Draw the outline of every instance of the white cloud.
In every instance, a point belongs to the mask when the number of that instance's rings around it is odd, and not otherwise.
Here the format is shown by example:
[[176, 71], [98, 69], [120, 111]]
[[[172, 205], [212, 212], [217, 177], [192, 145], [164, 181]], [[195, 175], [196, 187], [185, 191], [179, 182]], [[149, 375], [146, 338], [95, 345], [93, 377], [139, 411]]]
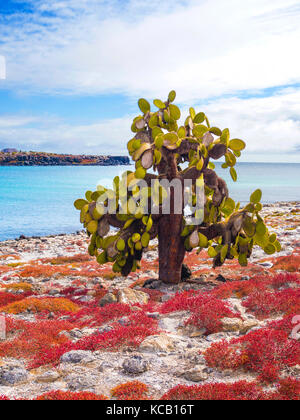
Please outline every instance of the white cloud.
[[39, 121], [38, 118], [34, 117], [30, 117], [24, 116], [26, 117], [18, 116], [0, 116], [0, 129], [14, 128], [18, 127], [22, 127], [35, 122]]
[[237, 98], [221, 99], [210, 103], [204, 107], [206, 113], [217, 126], [230, 128], [232, 137], [238, 137], [246, 140], [247, 144], [247, 151], [244, 153], [247, 160], [256, 160], [256, 155], [260, 155], [267, 161], [271, 160], [280, 161], [283, 159], [283, 154], [287, 155], [289, 161], [300, 161], [300, 90], [287, 89], [269, 97], [242, 99]]
[[38, 6], [33, 16], [13, 18], [0, 31], [0, 35], [4, 42], [1, 48], [8, 60], [8, 85], [40, 92], [96, 93], [121, 92], [133, 96], [144, 94], [149, 96], [166, 94], [170, 88], [176, 88], [183, 102], [248, 89], [258, 89], [300, 81], [300, 61], [297, 53], [300, 30], [299, 24], [300, 9], [298, 0], [244, 0], [242, 6], [239, 0], [192, 0], [186, 1], [172, 0], [148, 2], [133, 0], [126, 3], [118, 1], [81, 1], [77, 0], [57, 1], [41, 0], [33, 4]]
[[123, 154], [127, 154], [126, 146], [130, 132], [130, 117], [102, 121], [88, 125], [70, 125], [60, 120], [45, 118], [38, 119], [29, 117], [23, 119], [16, 116], [0, 117], [0, 149], [9, 146], [19, 148], [23, 150], [36, 150], [52, 152], [87, 154], [101, 154], [101, 153], [118, 155]]
[[[199, 106], [197, 110], [205, 112], [213, 125], [217, 126], [223, 129], [229, 126], [232, 138], [237, 137], [244, 139], [247, 144], [247, 148], [243, 155], [243, 161], [277, 161], [300, 162], [300, 90], [286, 89], [271, 97], [242, 99], [237, 98], [221, 99]], [[126, 154], [126, 144], [133, 134], [129, 131], [133, 115], [117, 119], [111, 119], [88, 125], [71, 125], [58, 120], [48, 118], [39, 121], [30, 118], [22, 120], [18, 117], [0, 118], [0, 138], [4, 146], [50, 151], [63, 152], [67, 153]]]
[[[283, 90], [269, 97], [244, 99], [238, 97], [240, 91], [258, 92], [269, 87], [300, 84], [300, 59], [298, 54], [300, 34], [300, 6], [298, 0], [219, 0], [156, 0], [149, 2], [142, 0], [32, 0], [34, 14], [3, 17], [0, 27], [0, 53], [7, 58], [7, 79], [0, 84], [17, 92], [78, 95], [93, 94], [122, 93], [136, 99], [142, 95], [150, 98], [165, 97], [169, 90], [175, 88], [180, 102], [186, 106], [204, 100], [202, 108], [217, 126], [231, 128], [233, 137], [242, 137], [248, 142], [246, 160], [292, 160], [300, 162], [300, 89]], [[0, 118], [0, 144], [41, 150], [80, 153], [125, 153], [130, 131], [131, 116], [85, 124], [70, 124], [55, 116], [51, 118], [15, 116]], [[221, 99], [226, 94], [232, 95], [230, 99]]]
[[0, 55], [0, 80], [6, 78], [6, 64], [5, 57]]

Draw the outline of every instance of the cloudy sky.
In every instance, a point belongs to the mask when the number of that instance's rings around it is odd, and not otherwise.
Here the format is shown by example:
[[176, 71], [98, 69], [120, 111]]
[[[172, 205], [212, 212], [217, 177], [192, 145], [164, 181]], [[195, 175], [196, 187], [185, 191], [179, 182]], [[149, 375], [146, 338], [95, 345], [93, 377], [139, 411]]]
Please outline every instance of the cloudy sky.
[[[244, 138], [248, 146], [243, 159], [247, 161], [267, 161], [300, 162], [300, 58], [298, 53], [300, 36], [300, 0], [160, 0], [30, 0], [24, 1], [6, 0], [0, 2], [0, 99], [0, 147], [16, 147], [20, 149], [78, 153], [125, 153], [127, 141], [131, 138], [130, 121], [138, 113], [136, 102], [139, 97], [164, 99], [172, 88], [177, 91], [177, 102], [185, 109], [192, 105], [206, 113], [213, 124], [222, 128], [230, 127], [233, 137]], [[6, 79], [3, 78], [4, 56], [6, 63]]]

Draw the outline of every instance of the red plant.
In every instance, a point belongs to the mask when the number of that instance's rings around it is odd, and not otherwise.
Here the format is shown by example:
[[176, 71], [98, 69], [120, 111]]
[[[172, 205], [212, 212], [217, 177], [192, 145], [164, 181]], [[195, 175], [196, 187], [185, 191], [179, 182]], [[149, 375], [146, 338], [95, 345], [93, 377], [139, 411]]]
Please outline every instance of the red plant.
[[264, 391], [262, 387], [255, 382], [251, 382], [241, 381], [233, 383], [214, 383], [197, 386], [191, 386], [179, 385], [173, 388], [163, 395], [162, 400], [245, 400], [262, 400], [266, 401], [273, 400], [300, 400], [300, 381], [292, 378], [288, 378], [279, 381], [276, 385], [277, 391], [274, 392]]
[[277, 259], [272, 269], [273, 270], [279, 270], [286, 271], [292, 273], [299, 272], [300, 270], [300, 255], [292, 254], [292, 255], [280, 257], [278, 258]]
[[300, 363], [300, 344], [295, 340], [290, 340], [286, 332], [264, 327], [263, 329], [252, 332], [241, 338], [231, 340], [230, 342], [224, 341], [212, 344], [210, 348], [206, 350], [205, 357], [208, 365], [222, 370], [227, 369], [235, 369], [242, 368], [259, 373], [259, 380], [270, 382], [274, 382], [282, 369], [294, 366]]
[[93, 305], [87, 306], [83, 308], [77, 313], [70, 317], [69, 321], [73, 323], [78, 327], [84, 327], [88, 326], [91, 327], [95, 327], [100, 326], [110, 321], [119, 319], [125, 316], [130, 315], [132, 311], [130, 306], [125, 304], [113, 303], [106, 306], [102, 308], [98, 307], [94, 307]]
[[296, 313], [300, 313], [300, 289], [284, 289], [286, 290], [277, 291], [273, 292], [269, 291], [260, 292], [262, 291], [256, 291], [250, 295], [246, 301], [243, 304], [248, 310], [253, 313], [258, 317], [265, 318], [271, 315], [285, 314]]
[[45, 264], [49, 263], [52, 265], [57, 265], [70, 264], [87, 262], [92, 260], [92, 258], [87, 254], [79, 254], [75, 255], [69, 256], [64, 256], [53, 258], [47, 258], [41, 259], [41, 262]]
[[245, 381], [241, 381], [232, 384], [224, 383], [213, 383], [197, 386], [191, 386], [179, 385], [173, 388], [163, 395], [161, 399], [164, 400], [232, 400], [263, 400], [264, 396], [263, 389], [255, 383], [250, 383]]
[[183, 292], [183, 293], [175, 295], [175, 297], [166, 302], [161, 309], [161, 313], [166, 313], [181, 310], [188, 310], [192, 312], [192, 316], [186, 322], [187, 325], [194, 325], [199, 328], [206, 328], [208, 334], [210, 334], [222, 331], [222, 318], [226, 317], [229, 318], [241, 318], [240, 314], [233, 312], [227, 303], [210, 295], [209, 293], [201, 294], [196, 294], [192, 292]]
[[56, 364], [59, 360], [61, 356], [67, 352], [74, 350], [89, 350], [94, 351], [103, 349], [107, 349], [111, 351], [115, 351], [125, 346], [128, 347], [138, 347], [145, 338], [150, 335], [155, 335], [157, 332], [157, 326], [158, 322], [145, 315], [143, 312], [136, 312], [129, 316], [125, 326], [118, 323], [115, 323], [112, 330], [101, 334], [95, 334], [84, 338], [75, 343], [69, 342], [42, 352], [38, 352], [30, 365], [31, 369], [39, 367], [46, 364]]
[[148, 389], [147, 385], [144, 384], [138, 381], [132, 381], [134, 382], [130, 382], [123, 384], [119, 385], [111, 390], [111, 395], [119, 400], [142, 400], [147, 399], [147, 395]]
[[290, 315], [289, 315], [280, 320], [276, 321], [270, 321], [272, 322], [268, 323], [268, 327], [276, 330], [283, 331], [289, 336], [290, 336], [295, 326], [295, 325], [293, 322], [293, 320], [296, 314], [292, 314]]
[[289, 287], [292, 285], [290, 284], [300, 285], [300, 278], [298, 274], [286, 273], [280, 273], [282, 274], [278, 274], [271, 278], [271, 283], [270, 281], [271, 286], [275, 289], [279, 289], [283, 287], [284, 286]]
[[218, 298], [225, 299], [231, 298], [233, 296], [240, 298], [247, 296], [254, 291], [258, 289], [266, 290], [264, 284], [256, 279], [254, 279], [247, 281], [236, 281], [225, 283], [215, 289], [212, 294]]
[[150, 299], [150, 301], [155, 302], [159, 302], [161, 301], [161, 297], [164, 296], [164, 293], [158, 290], [147, 289], [143, 289], [143, 293], [144, 292], [149, 295]]
[[1, 311], [6, 313], [17, 314], [25, 312], [28, 310], [35, 313], [47, 311], [48, 312], [61, 312], [59, 313], [68, 312], [76, 312], [80, 309], [79, 306], [67, 299], [61, 298], [36, 298], [31, 297], [9, 304], [1, 308]]
[[56, 346], [67, 342], [67, 337], [58, 334], [62, 331], [67, 331], [73, 329], [73, 325], [66, 321], [50, 321], [28, 322], [21, 320], [15, 320], [8, 317], [6, 319], [6, 329], [8, 337], [12, 335], [12, 339], [0, 342], [0, 357], [6, 357], [23, 358], [31, 360], [37, 352], [43, 352]]
[[54, 391], [43, 394], [35, 399], [38, 401], [88, 401], [92, 401], [92, 400], [96, 401], [107, 400], [108, 398], [102, 395], [97, 395], [93, 393], [85, 392], [76, 393], [72, 392]]
[[16, 294], [4, 292], [0, 292], [0, 308], [4, 307], [12, 303], [23, 300], [25, 298], [33, 295], [33, 293], [31, 292], [27, 292], [20, 294]]
[[179, 311], [188, 310], [192, 310], [192, 308], [195, 308], [195, 299], [197, 295], [195, 291], [185, 291], [181, 293], [177, 293], [174, 297], [170, 299], [161, 306], [160, 311], [160, 312], [164, 314]]
[[255, 292], [260, 293], [269, 290], [279, 289], [283, 287], [290, 287], [291, 283], [292, 284], [300, 285], [300, 280], [298, 275], [289, 273], [283, 273], [272, 276], [256, 276], [249, 280], [243, 281], [238, 281], [228, 282], [217, 287], [212, 293], [216, 298], [226, 299], [235, 296], [239, 298], [243, 298]]
[[277, 385], [278, 389], [278, 394], [280, 398], [277, 399], [292, 400], [300, 400], [300, 381], [294, 378], [287, 378], [279, 381], [279, 384]]

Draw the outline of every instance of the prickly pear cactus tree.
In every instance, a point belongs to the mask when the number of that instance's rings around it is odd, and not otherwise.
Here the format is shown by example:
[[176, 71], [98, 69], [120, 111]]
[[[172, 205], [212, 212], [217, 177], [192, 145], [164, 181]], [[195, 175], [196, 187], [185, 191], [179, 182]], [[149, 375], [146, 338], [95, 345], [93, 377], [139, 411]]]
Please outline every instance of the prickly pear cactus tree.
[[[154, 100], [155, 109], [151, 110], [148, 100], [140, 99], [138, 103], [141, 114], [134, 119], [131, 129], [135, 135], [128, 143], [128, 150], [135, 164], [135, 171], [127, 171], [120, 177], [115, 177], [112, 190], [99, 185], [96, 191], [88, 191], [84, 199], [77, 200], [74, 205], [80, 212], [80, 218], [90, 238], [89, 252], [101, 264], [112, 262], [114, 271], [126, 276], [140, 268], [143, 253], [148, 247], [151, 240], [158, 238], [159, 256], [159, 278], [166, 283], [179, 283], [181, 279], [182, 266], [186, 252], [206, 249], [214, 267], [221, 266], [228, 259], [238, 259], [241, 266], [246, 266], [255, 244], [259, 246], [270, 256], [281, 249], [275, 234], [270, 234], [260, 214], [262, 193], [259, 189], [250, 196], [250, 203], [243, 208], [231, 198], [225, 181], [217, 175], [213, 161], [226, 158], [222, 166], [225, 170], [229, 169], [233, 181], [237, 181], [236, 163], [246, 145], [241, 139], [231, 139], [229, 129], [222, 130], [210, 125], [208, 118], [203, 112], [197, 113], [192, 107], [186, 120], [181, 120], [181, 111], [174, 103], [177, 94], [173, 90], [166, 101]], [[195, 207], [198, 186], [202, 186], [203, 198], [203, 208]], [[168, 199], [168, 211], [165, 211], [164, 202]], [[185, 181], [190, 181], [190, 188], [185, 187]], [[178, 197], [178, 185], [182, 187]], [[191, 211], [186, 215], [187, 205]], [[169, 185], [161, 181], [169, 181]]]

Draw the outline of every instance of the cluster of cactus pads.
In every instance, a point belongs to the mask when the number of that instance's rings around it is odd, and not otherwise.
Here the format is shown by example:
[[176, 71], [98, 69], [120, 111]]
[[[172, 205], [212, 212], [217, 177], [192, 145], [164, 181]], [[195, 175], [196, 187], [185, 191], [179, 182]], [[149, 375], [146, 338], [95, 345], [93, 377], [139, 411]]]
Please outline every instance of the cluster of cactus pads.
[[[139, 268], [143, 253], [148, 247], [150, 241], [158, 237], [159, 245], [159, 274], [162, 281], [169, 283], [177, 283], [181, 281], [181, 271], [185, 253], [196, 249], [200, 250], [207, 249], [215, 267], [220, 266], [228, 259], [237, 258], [241, 266], [246, 266], [254, 246], [259, 245], [269, 256], [282, 249], [275, 234], [270, 234], [260, 214], [262, 193], [259, 189], [251, 195], [250, 203], [243, 208], [231, 198], [225, 181], [216, 174], [213, 160], [225, 158], [224, 169], [229, 169], [233, 180], [237, 181], [236, 163], [246, 145], [241, 139], [230, 139], [230, 131], [211, 126], [204, 112], [197, 113], [192, 107], [184, 123], [180, 127], [181, 114], [180, 109], [173, 103], [177, 95], [174, 90], [168, 95], [168, 101], [154, 100], [155, 111], [151, 111], [150, 102], [141, 98], [138, 103], [141, 114], [134, 119], [131, 129], [135, 135], [128, 143], [128, 150], [135, 163], [135, 171], [127, 171], [120, 177], [115, 177], [112, 190], [99, 185], [96, 191], [87, 191], [85, 199], [76, 200], [75, 207], [81, 212], [80, 219], [90, 237], [89, 253], [97, 258], [99, 264], [113, 262], [113, 271], [126, 276]], [[203, 223], [195, 225], [188, 223], [183, 208], [181, 214], [174, 210], [176, 197], [171, 187], [167, 192], [161, 185], [162, 180], [174, 181], [179, 180], [183, 185], [186, 179], [192, 181], [189, 201], [191, 208], [196, 199], [196, 186], [203, 184], [205, 193]], [[170, 212], [164, 215], [161, 209], [167, 196], [171, 201]], [[148, 210], [149, 199], [156, 204], [156, 212]], [[195, 219], [197, 210], [192, 210]]]

